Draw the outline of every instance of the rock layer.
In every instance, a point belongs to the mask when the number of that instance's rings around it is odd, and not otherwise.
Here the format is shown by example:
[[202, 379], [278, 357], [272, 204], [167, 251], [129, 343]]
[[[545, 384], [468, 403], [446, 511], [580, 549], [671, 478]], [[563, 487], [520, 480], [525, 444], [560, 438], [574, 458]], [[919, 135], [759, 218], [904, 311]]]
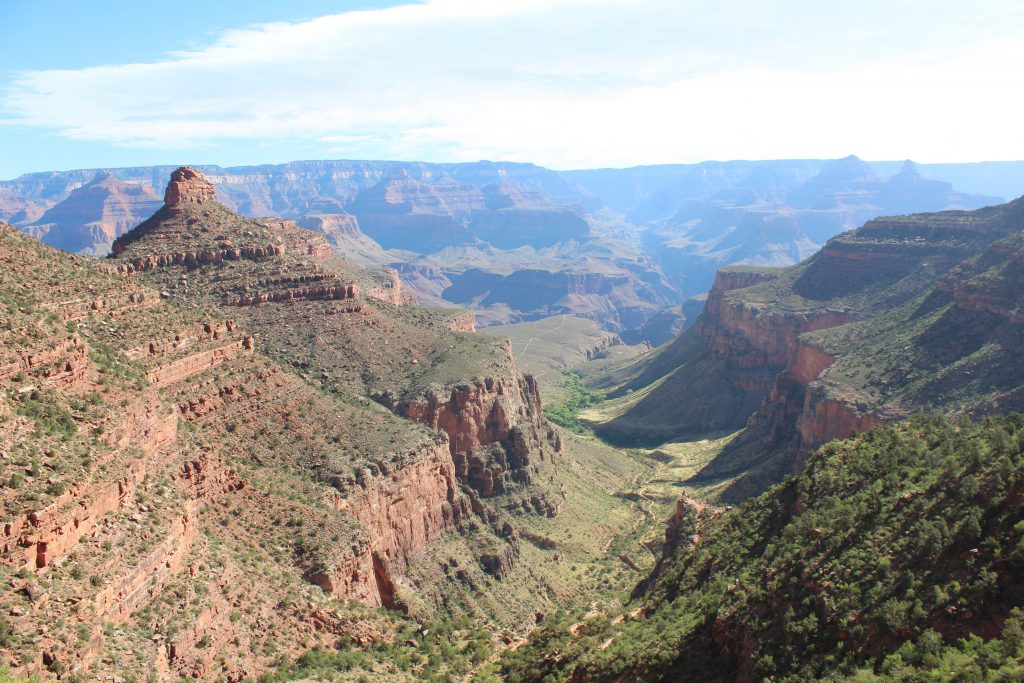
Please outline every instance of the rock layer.
[[[697, 476], [704, 481], [747, 474], [734, 482], [725, 497], [740, 500], [801, 467], [805, 453], [824, 442], [868, 429], [927, 405], [945, 405], [947, 410], [1006, 411], [1020, 404], [1022, 376], [1011, 359], [1020, 347], [1018, 328], [1024, 320], [1017, 302], [1021, 278], [1020, 222], [1024, 205], [1020, 201], [967, 213], [958, 211], [877, 219], [833, 239], [810, 260], [788, 269], [731, 269], [720, 272], [697, 324], [640, 366], [641, 373], [626, 389], [653, 387], [621, 416], [598, 428], [614, 438], [634, 439], [646, 432], [661, 440], [747, 426], [745, 431]], [[997, 358], [1002, 371], [990, 371]]]
[[212, 184], [207, 180], [203, 174], [194, 168], [187, 166], [176, 169], [172, 174], [165, 191], [164, 205], [170, 212], [183, 212], [186, 204], [201, 204], [217, 201], [216, 193]]
[[343, 565], [313, 576], [311, 580], [338, 597], [354, 598], [376, 606], [394, 607], [393, 581], [432, 540], [453, 527], [469, 514], [468, 501], [459, 492], [451, 457], [443, 444], [416, 455], [412, 462], [387, 476], [374, 479], [368, 486], [353, 490], [347, 495], [331, 494], [327, 502], [335, 508], [350, 513], [369, 530], [369, 542], [362, 552], [351, 558]]

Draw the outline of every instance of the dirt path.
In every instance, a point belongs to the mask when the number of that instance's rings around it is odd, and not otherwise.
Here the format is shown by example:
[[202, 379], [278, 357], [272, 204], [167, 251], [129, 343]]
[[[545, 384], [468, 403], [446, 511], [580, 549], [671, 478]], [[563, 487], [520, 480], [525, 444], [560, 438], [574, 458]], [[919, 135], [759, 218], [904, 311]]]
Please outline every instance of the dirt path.
[[[540, 338], [537, 336], [532, 336], [526, 343], [520, 353], [521, 356], [525, 356], [528, 350], [531, 343]], [[557, 331], [563, 328], [567, 317], [562, 317], [559, 321], [558, 326], [551, 331]]]
[[[665, 478], [670, 469], [669, 464], [654, 459], [656, 466], [649, 476], [643, 479], [639, 477], [631, 483], [637, 499], [637, 507], [642, 514], [637, 520], [631, 532], [636, 533], [640, 525], [645, 524], [652, 530], [656, 530], [664, 526], [664, 520], [659, 519], [655, 511], [657, 502], [647, 494], [658, 485], [651, 483]], [[689, 505], [694, 508], [698, 515], [703, 515], [707, 510], [716, 515], [725, 509], [693, 497], [684, 491], [680, 491], [679, 497]], [[636, 542], [657, 560], [657, 554], [647, 545], [650, 541], [648, 532], [639, 535]]]

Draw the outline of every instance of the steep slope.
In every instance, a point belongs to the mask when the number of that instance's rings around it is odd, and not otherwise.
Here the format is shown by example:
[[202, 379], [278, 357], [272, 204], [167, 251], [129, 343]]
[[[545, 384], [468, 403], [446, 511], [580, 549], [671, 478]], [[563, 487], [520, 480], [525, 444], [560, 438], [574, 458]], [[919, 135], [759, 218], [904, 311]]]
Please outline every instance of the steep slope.
[[[195, 415], [229, 403], [234, 410], [260, 405], [258, 424], [265, 430], [296, 399], [314, 413], [334, 415], [345, 407], [318, 397], [257, 353], [253, 339], [229, 320], [205, 318], [162, 303], [158, 293], [106, 265], [46, 248], [8, 226], [0, 226], [3, 305], [2, 435], [5, 520], [2, 560], [6, 622], [2, 647], [19, 672], [102, 676], [224, 676], [237, 679], [266, 667], [279, 647], [285, 651], [308, 639], [321, 643], [380, 631], [374, 619], [350, 618], [310, 589], [319, 568], [348, 564], [354, 570], [347, 594], [370, 605], [382, 599], [370, 563], [389, 544], [355, 516], [323, 506], [312, 484], [331, 469], [259, 470], [267, 478], [258, 482], [247, 455], [257, 440], [240, 449], [195, 422]], [[355, 422], [334, 449], [361, 448], [380, 458], [374, 445], [399, 432], [412, 463], [443, 454], [430, 432], [399, 429], [399, 421], [384, 414], [374, 421]], [[299, 434], [292, 448], [274, 449], [275, 464], [282, 468], [313, 443]], [[221, 373], [237, 376], [243, 367], [253, 368], [238, 385], [219, 384]], [[388, 478], [364, 479], [365, 491], [388, 490]], [[253, 555], [250, 534], [257, 528], [267, 552]], [[296, 518], [311, 525], [297, 533], [283, 524]], [[267, 395], [277, 386], [288, 401]]]
[[[477, 601], [480, 618], [515, 629], [539, 607], [591, 588], [561, 579], [555, 554], [583, 561], [602, 555], [603, 538], [629, 522], [629, 506], [611, 496], [616, 482], [571, 474], [593, 470], [589, 459], [600, 458], [628, 478], [632, 467], [609, 452], [559, 454], [560, 440], [544, 421], [535, 381], [518, 373], [506, 343], [466, 334], [464, 314], [410, 307], [393, 272], [371, 273], [336, 259], [323, 237], [281, 220], [250, 221], [228, 211], [200, 172], [184, 167], [173, 173], [161, 211], [115, 243], [117, 257], [104, 261], [58, 252], [5, 225], [0, 226], [0, 442], [5, 518], [0, 569], [7, 622], [0, 630], [0, 649], [19, 674], [216, 679], [243, 680], [315, 647], [375, 646], [366, 657], [371, 670], [397, 672], [388, 644], [409, 627], [400, 613], [414, 605], [419, 619], [444, 613], [446, 593]], [[607, 515], [594, 525], [594, 548], [524, 547], [519, 534], [539, 519], [596, 520], [598, 503]], [[499, 580], [516, 587], [512, 604], [483, 598]], [[526, 552], [542, 571], [518, 564]], [[432, 671], [443, 676], [449, 664], [431, 662]]]
[[1021, 408], [1021, 378], [1016, 369], [1021, 351], [1016, 282], [1021, 268], [1019, 246], [1024, 217], [1024, 199], [972, 212], [949, 212], [878, 219], [830, 241], [823, 250], [799, 266], [781, 270], [721, 270], [699, 322], [658, 354], [604, 380], [609, 383], [624, 382], [620, 390], [633, 389], [611, 420], [598, 428], [610, 438], [656, 440], [748, 426], [745, 433], [700, 475], [706, 478], [730, 477], [755, 468], [734, 486], [730, 498], [744, 497], [799, 466], [800, 454], [821, 443], [925, 407], [955, 412], [996, 412]]
[[1024, 670], [1024, 642], [1020, 637], [1024, 596], [1017, 578], [1021, 571], [1024, 417], [1018, 414], [971, 423], [919, 418], [824, 447], [809, 460], [806, 472], [729, 512], [702, 514], [682, 501], [668, 529], [665, 552], [657, 570], [622, 614], [591, 615], [570, 629], [568, 620], [547, 624], [532, 636], [530, 644], [505, 657], [505, 680], [641, 681], [954, 680], [1013, 680]]
[[[261, 339], [268, 353], [292, 365], [321, 373], [320, 384], [338, 394], [364, 393], [400, 413], [449, 434], [452, 456], [468, 457], [485, 470], [478, 476], [491, 477], [490, 465], [497, 467], [494, 476], [529, 478], [529, 454], [536, 449], [542, 458], [547, 429], [540, 412], [539, 397], [531, 379], [520, 377], [507, 346], [459, 336], [451, 329], [463, 325], [449, 312], [407, 308], [394, 272], [379, 274], [359, 269], [335, 257], [323, 237], [286, 221], [251, 221], [231, 212], [218, 202], [212, 185], [197, 171], [185, 167], [173, 173], [163, 209], [113, 245], [122, 269], [144, 273], [147, 280], [167, 292], [169, 300], [207, 309], [224, 308]], [[493, 445], [503, 452], [494, 463], [479, 454]]]

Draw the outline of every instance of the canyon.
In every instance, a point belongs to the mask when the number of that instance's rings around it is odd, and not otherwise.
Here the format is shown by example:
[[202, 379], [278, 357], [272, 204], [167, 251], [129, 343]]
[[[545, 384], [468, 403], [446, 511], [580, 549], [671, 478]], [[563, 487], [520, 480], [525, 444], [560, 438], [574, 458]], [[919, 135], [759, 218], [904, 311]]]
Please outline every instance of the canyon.
[[[954, 211], [877, 219], [832, 239], [810, 259], [787, 269], [733, 267], [719, 271], [698, 322], [666, 347], [594, 382], [596, 386], [617, 382], [622, 408], [610, 419], [595, 425], [598, 433], [618, 443], [694, 438], [712, 432], [744, 430], [693, 478], [694, 482], [731, 481], [722, 499], [731, 503], [742, 500], [801, 468], [805, 456], [817, 446], [907, 416], [925, 406], [971, 416], [1020, 409], [1020, 375], [1011, 359], [1020, 351], [1017, 307], [1021, 199], [972, 212]], [[1001, 366], [1002, 378], [984, 369]]]
[[[885, 213], [977, 207], [999, 201], [992, 193], [956, 191], [950, 182], [925, 178], [922, 169], [977, 186], [980, 177], [1002, 192], [984, 164], [959, 166], [898, 165], [847, 158], [831, 161], [706, 162], [702, 164], [557, 172], [530, 164], [483, 162], [460, 164], [366, 161], [309, 161], [254, 167], [200, 167], [227, 207], [250, 217], [279, 216], [325, 234], [332, 249], [363, 266], [390, 266], [406, 273], [409, 293], [430, 306], [459, 305], [475, 309], [481, 326], [515, 323], [567, 313], [589, 318], [630, 340], [662, 344], [693, 322], [718, 267], [727, 265], [784, 266], [810, 256], [827, 238]], [[160, 207], [156, 194], [173, 167], [147, 167], [36, 173], [0, 183], [0, 216], [48, 243], [68, 250], [104, 254], [115, 239]], [[233, 249], [217, 249], [205, 258], [229, 258]]]
[[1024, 198], [972, 211], [945, 211], [874, 219], [831, 240], [810, 258], [791, 268], [735, 267], [720, 269], [696, 324], [659, 350], [583, 371], [585, 390], [601, 389], [613, 398], [577, 414], [597, 434], [655, 460], [660, 468], [633, 495], [669, 516], [662, 537], [641, 541], [658, 554], [655, 565], [625, 603], [592, 606], [538, 627], [526, 644], [502, 658], [502, 674], [509, 680], [623, 681], [906, 680], [919, 676], [946, 679], [957, 669], [973, 680], [1020, 669], [1019, 649], [990, 666], [983, 651], [1010, 652], [1019, 627], [1022, 595], [1015, 579], [1021, 556], [1004, 548], [1017, 544], [1021, 511], [1024, 389], [1021, 301]]
[[[608, 230], [593, 202], [574, 213], [550, 197], [571, 194], [557, 177], [519, 167], [518, 186], [488, 166], [440, 176], [396, 165], [351, 187], [349, 204], [316, 214], [250, 219], [225, 206], [213, 181], [195, 167], [171, 169], [163, 203], [131, 230], [114, 236], [107, 259], [57, 251], [12, 226], [0, 225], [0, 403], [4, 525], [0, 545], [1, 603], [10, 627], [0, 633], [0, 655], [17, 675], [245, 680], [316, 652], [360, 652], [370, 670], [397, 673], [393, 652], [414, 653], [433, 626], [463, 612], [497, 629], [488, 646], [503, 650], [568, 603], [578, 610], [619, 610], [617, 594], [640, 581], [635, 600], [676, 579], [679, 564], [717, 536], [733, 505], [762, 504], [757, 496], [775, 483], [820, 466], [820, 445], [879, 432], [926, 406], [953, 416], [980, 417], [1024, 408], [1020, 308], [1022, 200], [987, 208], [876, 218], [832, 238], [809, 258], [794, 266], [736, 265], [718, 269], [695, 322], [658, 349], [626, 345], [616, 332], [643, 328], [653, 301], [671, 302], [669, 279], [631, 265], [632, 278], [602, 267], [576, 274], [537, 267], [467, 267], [480, 254], [551, 248]], [[956, 202], [951, 188], [922, 180], [911, 165], [890, 182], [868, 176], [857, 159], [815, 171], [786, 201], [814, 212], [821, 197]], [[601, 391], [593, 433], [632, 454], [560, 428], [546, 418], [542, 390], [570, 402], [584, 389]], [[386, 241], [399, 231], [394, 216], [416, 216], [428, 254], [397, 261], [363, 227]], [[514, 297], [535, 315], [580, 313], [508, 326], [509, 338], [476, 332]], [[504, 240], [520, 220], [541, 228], [553, 245], [529, 248]], [[640, 629], [649, 613], [637, 607], [609, 624]], [[731, 621], [711, 640], [724, 652], [740, 638]], [[677, 443], [709, 455], [682, 468]], [[474, 310], [417, 306], [417, 295], [435, 304], [459, 299]], [[565, 629], [576, 639], [594, 628], [580, 621]], [[343, 258], [346, 243], [367, 259], [361, 264]], [[617, 652], [614, 633], [593, 652]], [[657, 323], [667, 336], [678, 327], [670, 315]], [[668, 536], [660, 532], [660, 511], [670, 511]], [[689, 495], [702, 486], [713, 504]], [[458, 269], [431, 260], [442, 252]]]
[[[265, 671], [281, 654], [352, 642], [388, 641], [410, 600], [435, 586], [405, 579], [412, 566], [430, 567], [436, 543], [461, 546], [475, 569], [443, 581], [537, 581], [517, 566], [523, 517], [557, 515], [548, 482], [574, 459], [543, 415], [537, 381], [519, 372], [507, 342], [476, 336], [472, 313], [414, 307], [393, 270], [371, 272], [337, 258], [324, 237], [285, 220], [251, 221], [220, 205], [213, 185], [197, 170], [185, 166], [172, 172], [163, 205], [152, 217], [115, 240], [111, 258], [102, 260], [59, 252], [0, 224], [2, 315], [0, 374], [5, 521], [2, 542], [3, 603], [11, 624], [0, 650], [18, 675], [140, 676], [243, 679]], [[30, 304], [38, 299], [54, 303], [56, 314]], [[394, 611], [354, 611], [348, 604]]]

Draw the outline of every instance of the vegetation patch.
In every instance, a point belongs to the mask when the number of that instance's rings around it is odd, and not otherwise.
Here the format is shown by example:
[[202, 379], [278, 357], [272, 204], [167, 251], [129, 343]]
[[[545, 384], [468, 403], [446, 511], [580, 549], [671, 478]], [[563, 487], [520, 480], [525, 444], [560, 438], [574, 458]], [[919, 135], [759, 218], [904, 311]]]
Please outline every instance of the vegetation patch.
[[[698, 515], [684, 515], [646, 593], [619, 615], [606, 613], [547, 622], [525, 646], [505, 656], [502, 672], [508, 681], [613, 680], [792, 680], [1014, 680], [995, 676], [1020, 673], [1021, 644], [1019, 607], [1024, 603], [1024, 592], [1016, 578], [1024, 568], [1024, 523], [1020, 523], [1024, 474], [1024, 416], [1017, 414], [971, 423], [924, 416], [823, 447], [811, 457], [804, 472], [709, 522], [697, 534]], [[932, 678], [908, 675], [907, 670], [939, 674]]]
[[380, 680], [383, 675], [389, 679], [443, 682], [462, 678], [491, 658], [495, 644], [488, 630], [473, 626], [466, 617], [421, 623], [411, 619], [405, 619], [395, 625], [393, 641], [380, 640], [363, 649], [346, 640], [341, 640], [336, 648], [314, 648], [291, 660], [282, 659], [274, 670], [259, 677], [259, 683], [272, 683], [297, 680], [336, 680], [344, 674], [345, 680], [368, 681]]
[[580, 376], [573, 372], [566, 372], [563, 384], [567, 392], [566, 398], [562, 403], [546, 407], [544, 411], [547, 418], [553, 422], [578, 434], [585, 434], [589, 429], [579, 420], [579, 413], [584, 409], [597, 405], [605, 399], [604, 395], [585, 386]]

